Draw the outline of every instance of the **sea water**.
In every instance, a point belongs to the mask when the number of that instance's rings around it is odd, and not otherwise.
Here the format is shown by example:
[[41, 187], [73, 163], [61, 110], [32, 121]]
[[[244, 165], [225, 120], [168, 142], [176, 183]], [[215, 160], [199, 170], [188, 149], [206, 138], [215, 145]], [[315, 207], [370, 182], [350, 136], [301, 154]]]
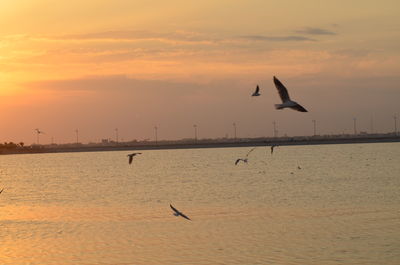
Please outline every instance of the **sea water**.
[[[0, 195], [0, 264], [28, 264], [53, 265], [80, 264], [86, 265], [171, 264], [359, 264], [400, 264], [400, 143], [292, 146], [278, 146], [271, 155], [270, 147], [258, 147], [248, 155], [248, 163], [235, 163], [236, 159], [245, 157], [251, 147], [140, 151], [129, 166], [126, 151], [6, 155], [0, 156], [0, 189], [5, 188]], [[193, 220], [173, 216], [170, 203]]]

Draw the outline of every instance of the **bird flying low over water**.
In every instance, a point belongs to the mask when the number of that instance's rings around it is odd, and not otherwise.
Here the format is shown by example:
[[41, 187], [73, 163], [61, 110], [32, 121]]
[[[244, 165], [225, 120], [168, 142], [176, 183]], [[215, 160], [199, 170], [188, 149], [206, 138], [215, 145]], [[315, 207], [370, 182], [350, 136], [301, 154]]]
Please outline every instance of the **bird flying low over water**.
[[306, 109], [296, 102], [291, 100], [289, 96], [288, 92], [285, 86], [274, 76], [273, 79], [275, 85], [279, 93], [280, 97], [282, 101], [282, 104], [275, 104], [275, 109], [291, 108], [298, 111], [303, 112], [308, 112]]
[[257, 86], [255, 92], [251, 95], [254, 96], [260, 96], [261, 94], [259, 92], [260, 89], [258, 85]]
[[190, 218], [175, 208], [170, 204], [171, 209], [174, 211], [173, 215], [176, 216], [180, 216], [188, 220], [192, 220]]
[[248, 152], [246, 155], [246, 158], [239, 158], [235, 161], [235, 165], [237, 165], [240, 161], [244, 161], [242, 162], [246, 163], [248, 162], [248, 158], [249, 154], [257, 148], [258, 147], [254, 147], [249, 151]]
[[246, 158], [244, 159], [240, 158], [235, 161], [235, 165], [237, 165], [240, 161], [244, 161], [242, 162], [246, 163], [248, 162], [248, 159]]
[[271, 156], [273, 153], [274, 148], [278, 146], [279, 145], [271, 145]]
[[134, 153], [126, 155], [129, 157], [129, 164], [131, 164], [134, 156], [138, 155], [139, 154], [143, 154], [141, 153]]

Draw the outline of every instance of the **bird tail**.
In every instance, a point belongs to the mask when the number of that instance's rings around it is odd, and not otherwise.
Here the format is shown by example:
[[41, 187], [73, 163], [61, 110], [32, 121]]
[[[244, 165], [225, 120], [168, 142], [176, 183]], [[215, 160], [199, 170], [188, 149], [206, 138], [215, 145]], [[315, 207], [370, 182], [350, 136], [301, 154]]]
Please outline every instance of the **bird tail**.
[[278, 109], [283, 109], [284, 107], [283, 108], [282, 104], [275, 104], [275, 108]]

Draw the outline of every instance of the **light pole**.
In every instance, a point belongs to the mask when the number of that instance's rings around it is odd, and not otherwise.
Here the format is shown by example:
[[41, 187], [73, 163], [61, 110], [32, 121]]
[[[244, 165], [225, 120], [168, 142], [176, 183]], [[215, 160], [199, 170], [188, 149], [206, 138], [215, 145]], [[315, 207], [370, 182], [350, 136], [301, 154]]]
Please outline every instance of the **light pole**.
[[316, 120], [312, 120], [313, 124], [314, 134], [315, 137], [316, 135]]
[[373, 117], [371, 117], [370, 124], [370, 129], [372, 135], [374, 132], [373, 121]]
[[197, 140], [197, 125], [195, 124], [193, 125], [194, 129], [194, 138], [196, 142]]
[[76, 144], [80, 143], [79, 142], [79, 137], [78, 139], [79, 133], [78, 129], [75, 130], [76, 136]]
[[156, 145], [158, 141], [158, 134], [157, 136], [158, 132], [158, 127], [156, 126], [154, 127], [155, 133], [155, 141]]
[[277, 122], [273, 121], [273, 133], [274, 137], [277, 137], [276, 123]]
[[44, 134], [45, 133], [37, 128], [35, 130], [37, 134], [37, 143], [39, 146], [39, 136], [40, 134]]
[[353, 119], [354, 133], [356, 136], [357, 134], [356, 121], [358, 119], [354, 118]]
[[234, 133], [234, 138], [236, 141], [237, 136], [236, 125], [236, 123], [233, 123]]

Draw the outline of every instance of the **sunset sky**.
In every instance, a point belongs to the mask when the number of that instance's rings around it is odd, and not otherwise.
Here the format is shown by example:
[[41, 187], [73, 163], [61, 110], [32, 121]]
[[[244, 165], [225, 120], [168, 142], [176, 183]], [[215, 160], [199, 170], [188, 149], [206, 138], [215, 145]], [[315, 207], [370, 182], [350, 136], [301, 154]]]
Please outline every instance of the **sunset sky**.
[[[197, 124], [199, 138], [233, 136], [233, 122], [237, 124], [238, 137], [273, 136], [272, 122], [276, 121], [279, 135], [313, 135], [312, 120], [317, 120], [318, 134], [353, 133], [353, 118], [357, 118], [357, 130], [371, 132], [371, 120], [374, 132], [389, 132], [394, 130], [394, 114], [400, 119], [400, 2], [396, 0], [313, 1], [263, 0], [180, 1], [92, 0], [1, 0], [0, 8], [0, 142], [11, 141], [31, 144], [36, 141], [35, 127], [45, 131], [40, 143], [66, 143], [75, 141], [75, 130], [79, 129], [80, 142], [98, 141], [104, 138], [115, 138], [115, 128], [118, 128], [120, 140], [154, 138], [154, 126], [158, 127], [159, 139], [193, 138], [193, 125]], [[274, 109], [274, 104], [281, 102], [271, 79], [275, 75], [286, 85], [292, 98], [308, 109], [308, 113]], [[258, 83], [262, 96], [256, 98], [249, 97]]]

